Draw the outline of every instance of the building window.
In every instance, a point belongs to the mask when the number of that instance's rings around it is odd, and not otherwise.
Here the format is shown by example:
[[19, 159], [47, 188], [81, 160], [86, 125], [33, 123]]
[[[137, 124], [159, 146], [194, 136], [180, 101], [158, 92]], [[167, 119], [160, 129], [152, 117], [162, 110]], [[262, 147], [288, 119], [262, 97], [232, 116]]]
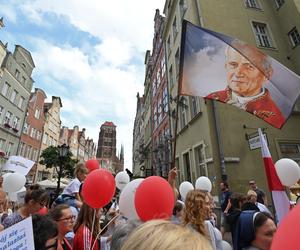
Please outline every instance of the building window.
[[259, 46], [264, 47], [269, 47], [267, 48], [273, 47], [272, 45], [272, 41], [266, 24], [262, 23], [253, 22], [253, 26], [257, 42]]
[[4, 150], [5, 146], [5, 143], [7, 141], [1, 138], [0, 139], [0, 149], [3, 150]]
[[185, 153], [183, 156], [183, 161], [184, 169], [186, 180], [190, 182], [192, 181], [191, 179], [191, 175], [190, 162], [189, 153]]
[[40, 141], [41, 140], [41, 136], [43, 134], [39, 131], [37, 131], [37, 134], [36, 139]]
[[23, 109], [24, 101], [25, 103], [25, 98], [21, 96], [18, 103], [18, 107], [21, 109]]
[[162, 109], [162, 102], [161, 95], [158, 100], [157, 107], [158, 119], [158, 123], [159, 125], [162, 121], [163, 114]]
[[10, 125], [11, 120], [12, 116], [12, 113], [8, 111], [7, 110], [4, 120], [4, 124], [6, 124]]
[[166, 114], [168, 111], [168, 91], [166, 86], [163, 91], [163, 112]]
[[30, 137], [35, 138], [36, 138], [36, 129], [32, 127], [31, 129], [30, 136]]
[[191, 100], [191, 116], [192, 118], [196, 116], [199, 112], [200, 111], [199, 104], [199, 99], [196, 97], [191, 97], [190, 102]]
[[180, 0], [179, 4], [180, 10], [180, 16], [183, 17], [185, 13], [185, 12], [187, 9], [187, 5], [186, 0]]
[[15, 116], [13, 121], [13, 125], [12, 128], [18, 130], [19, 128], [20, 118]]
[[159, 86], [161, 82], [160, 71], [159, 66], [157, 69], [156, 79], [157, 81], [157, 86]]
[[13, 148], [14, 144], [11, 142], [9, 142], [8, 145], [6, 152], [6, 155], [9, 156], [10, 156], [13, 150]]
[[195, 148], [194, 151], [195, 160], [196, 166], [196, 170], [197, 176], [207, 176], [207, 167], [205, 159], [205, 151], [204, 146], [205, 145], [201, 144]]
[[178, 48], [175, 55], [175, 59], [176, 71], [176, 78], [180, 77], [179, 76], [179, 69], [180, 65], [179, 54], [179, 48]]
[[1, 92], [3, 96], [7, 97], [9, 90], [10, 86], [6, 81], [4, 84]]
[[46, 133], [44, 133], [43, 140], [43, 144], [47, 144], [48, 136], [48, 134]]
[[170, 35], [167, 40], [167, 51], [169, 55], [171, 51], [171, 48]]
[[178, 31], [177, 22], [176, 21], [176, 17], [175, 17], [172, 25], [173, 37], [173, 41], [175, 41]]
[[186, 100], [188, 100], [184, 97], [181, 97], [181, 101], [180, 101], [182, 105], [180, 105], [180, 117], [181, 125], [181, 129], [183, 129], [187, 123], [187, 119], [186, 104]]
[[40, 117], [40, 111], [41, 110], [37, 109], [35, 111], [34, 117], [37, 119], [41, 118]]
[[300, 163], [300, 142], [298, 143], [281, 143], [279, 144], [282, 158], [288, 158], [292, 159], [298, 163], [299, 165]]
[[166, 70], [165, 67], [165, 58], [163, 54], [160, 64], [161, 64], [161, 72], [162, 78], [164, 75]]
[[25, 143], [23, 142], [21, 142], [20, 145], [19, 151], [19, 155], [24, 156], [24, 153], [23, 155], [25, 147]]
[[32, 158], [33, 161], [37, 161], [38, 159], [38, 150], [37, 149], [33, 149], [33, 153]]
[[261, 9], [260, 4], [259, 6], [258, 0], [246, 0], [245, 2], [246, 6], [250, 8]]
[[13, 104], [15, 101], [16, 97], [18, 93], [16, 90], [13, 90], [13, 91], [11, 95], [10, 100]]
[[1, 121], [2, 114], [4, 110], [4, 109], [1, 105], [0, 108], [0, 123]]
[[173, 86], [174, 82], [173, 77], [173, 70], [172, 65], [169, 70], [169, 82], [170, 86]]
[[300, 44], [300, 36], [298, 31], [296, 27], [294, 27], [288, 34], [293, 47], [295, 47]]
[[29, 128], [29, 126], [27, 122], [25, 122], [23, 128], [23, 132], [24, 134], [28, 134]]
[[18, 79], [20, 75], [20, 72], [17, 68], [15, 71], [15, 77]]
[[283, 0], [275, 0], [275, 2], [277, 6], [277, 8], [279, 8], [283, 5], [285, 1]]
[[26, 85], [25, 84], [26, 82], [26, 78], [24, 77], [22, 77], [22, 84]]

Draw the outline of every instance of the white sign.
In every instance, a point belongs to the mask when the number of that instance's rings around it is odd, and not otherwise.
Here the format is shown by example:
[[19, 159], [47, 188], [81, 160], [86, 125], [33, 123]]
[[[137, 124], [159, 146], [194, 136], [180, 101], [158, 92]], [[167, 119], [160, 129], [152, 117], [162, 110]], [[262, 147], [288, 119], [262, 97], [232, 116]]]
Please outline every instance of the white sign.
[[10, 156], [3, 168], [3, 170], [8, 170], [16, 172], [26, 176], [35, 163], [35, 162], [32, 161], [28, 159], [24, 158], [20, 156]]
[[33, 234], [32, 219], [33, 218], [29, 217], [16, 224], [12, 225], [14, 226], [9, 227], [0, 233], [0, 250], [16, 250], [14, 249], [23, 250], [34, 250], [34, 241]]
[[[260, 141], [259, 136], [254, 136], [256, 137], [250, 138], [248, 139], [250, 150], [255, 150], [253, 149], [261, 148], [261, 144]], [[267, 139], [266, 134], [263, 134], [264, 137], [267, 143]]]

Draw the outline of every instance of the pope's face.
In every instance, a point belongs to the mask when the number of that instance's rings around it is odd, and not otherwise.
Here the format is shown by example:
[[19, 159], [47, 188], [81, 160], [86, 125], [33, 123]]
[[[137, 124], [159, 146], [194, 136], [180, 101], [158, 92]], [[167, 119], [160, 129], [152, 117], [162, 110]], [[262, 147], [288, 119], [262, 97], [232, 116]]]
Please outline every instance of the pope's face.
[[252, 64], [244, 57], [241, 54], [230, 48], [227, 50], [226, 62], [225, 66], [227, 71], [227, 80], [229, 88], [237, 94], [237, 95], [245, 97], [254, 96], [260, 93], [262, 88], [263, 83], [266, 79], [262, 72], [261, 72]]

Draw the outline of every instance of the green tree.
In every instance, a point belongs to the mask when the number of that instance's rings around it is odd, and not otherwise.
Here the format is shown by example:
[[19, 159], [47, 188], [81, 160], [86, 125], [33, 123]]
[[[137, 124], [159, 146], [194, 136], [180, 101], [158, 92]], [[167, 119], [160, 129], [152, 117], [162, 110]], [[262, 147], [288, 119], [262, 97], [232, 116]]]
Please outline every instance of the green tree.
[[57, 183], [56, 196], [60, 195], [59, 194], [60, 188], [60, 182], [61, 178], [66, 177], [73, 177], [73, 176], [75, 165], [78, 161], [79, 160], [72, 159], [73, 154], [69, 151], [67, 152], [66, 156], [60, 156], [60, 151], [59, 147], [50, 146], [41, 152], [41, 159], [39, 163], [46, 166], [46, 168], [52, 168], [54, 167], [57, 174]]

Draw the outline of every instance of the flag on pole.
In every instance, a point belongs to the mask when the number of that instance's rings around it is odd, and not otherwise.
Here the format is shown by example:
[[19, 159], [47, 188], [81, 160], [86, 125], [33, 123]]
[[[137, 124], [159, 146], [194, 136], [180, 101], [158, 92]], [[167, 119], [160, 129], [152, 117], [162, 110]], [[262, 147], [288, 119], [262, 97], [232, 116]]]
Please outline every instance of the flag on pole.
[[262, 119], [277, 128], [281, 128], [291, 113], [294, 105], [300, 95], [300, 77], [280, 63], [274, 59], [260, 51], [257, 47], [248, 44], [237, 39], [213, 31], [198, 27], [184, 20], [182, 27], [182, 34], [180, 64], [180, 71], [179, 94], [183, 95], [200, 96], [215, 100], [235, 106], [240, 109], [248, 112]]
[[289, 212], [290, 204], [290, 203], [284, 188], [280, 181], [280, 180], [276, 172], [275, 166], [274, 166], [271, 155], [269, 150], [265, 139], [260, 128], [259, 127], [258, 131], [261, 144], [261, 148], [267, 179], [269, 189], [271, 192], [274, 205], [278, 221], [279, 223], [283, 217]]

